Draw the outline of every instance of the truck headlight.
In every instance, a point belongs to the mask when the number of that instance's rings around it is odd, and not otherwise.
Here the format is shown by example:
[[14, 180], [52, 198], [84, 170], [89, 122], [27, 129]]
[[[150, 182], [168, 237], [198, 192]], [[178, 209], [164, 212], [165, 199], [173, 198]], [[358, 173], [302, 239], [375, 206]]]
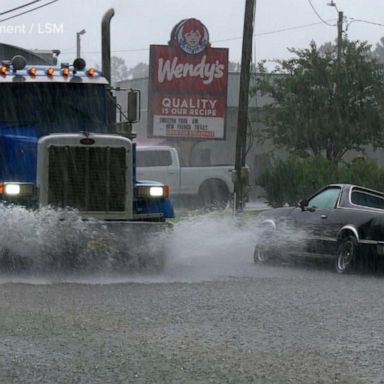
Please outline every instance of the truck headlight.
[[162, 197], [164, 196], [164, 192], [163, 187], [150, 187], [149, 190], [149, 195], [153, 197]]
[[4, 189], [5, 194], [8, 195], [19, 195], [21, 189], [19, 184], [5, 184]]
[[0, 184], [0, 194], [1, 194], [9, 196], [24, 196], [33, 195], [34, 191], [34, 187], [33, 184], [29, 183], [6, 182], [5, 182], [1, 183]]
[[166, 185], [155, 185], [157, 186], [149, 185], [138, 185], [135, 190], [135, 194], [137, 198], [147, 199], [154, 198], [165, 198], [169, 196], [169, 187]]

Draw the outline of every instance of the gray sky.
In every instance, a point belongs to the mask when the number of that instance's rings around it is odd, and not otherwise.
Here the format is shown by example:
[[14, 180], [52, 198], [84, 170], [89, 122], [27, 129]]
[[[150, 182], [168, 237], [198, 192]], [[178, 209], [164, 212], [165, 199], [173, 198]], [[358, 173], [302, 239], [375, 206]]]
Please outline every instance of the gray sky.
[[[140, 62], [149, 62], [149, 44], [167, 44], [173, 26], [182, 19], [193, 17], [202, 21], [209, 30], [212, 46], [229, 48], [229, 59], [240, 63], [245, 0], [59, 0], [49, 6], [7, 21], [0, 21], [0, 41], [28, 48], [49, 49], [58, 49], [62, 51], [61, 60], [72, 62], [76, 51], [76, 32], [84, 29], [88, 32], [82, 36], [81, 44], [83, 55], [89, 66], [100, 62], [100, 25], [103, 14], [112, 6], [115, 10], [115, 16], [112, 20], [112, 54], [124, 58], [129, 69]], [[257, 0], [253, 61], [280, 59], [290, 57], [287, 47], [306, 48], [312, 39], [319, 45], [328, 41], [334, 41], [337, 35], [337, 9], [326, 4], [331, 0]], [[350, 39], [368, 40], [374, 47], [384, 35], [384, 23], [383, 0], [335, 0], [338, 10], [343, 12], [349, 25], [347, 33]], [[32, 0], [0, 0], [0, 13], [31, 1]], [[50, 1], [44, 0], [18, 12]], [[0, 15], [0, 20], [18, 13]], [[357, 19], [366, 21], [351, 21]], [[316, 11], [311, 6], [311, 2]]]

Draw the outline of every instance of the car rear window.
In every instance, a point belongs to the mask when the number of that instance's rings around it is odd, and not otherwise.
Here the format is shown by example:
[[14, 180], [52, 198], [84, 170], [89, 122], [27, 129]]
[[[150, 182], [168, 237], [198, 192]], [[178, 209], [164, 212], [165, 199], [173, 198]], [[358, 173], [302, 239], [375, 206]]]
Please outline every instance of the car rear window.
[[169, 166], [172, 164], [171, 153], [164, 150], [160, 151], [146, 150], [148, 151], [142, 150], [144, 151], [137, 151], [136, 156], [136, 165], [139, 167], [150, 167]]
[[356, 190], [352, 192], [351, 197], [351, 202], [354, 204], [367, 207], [380, 209], [384, 209], [384, 197], [370, 193], [362, 191], [358, 191]]

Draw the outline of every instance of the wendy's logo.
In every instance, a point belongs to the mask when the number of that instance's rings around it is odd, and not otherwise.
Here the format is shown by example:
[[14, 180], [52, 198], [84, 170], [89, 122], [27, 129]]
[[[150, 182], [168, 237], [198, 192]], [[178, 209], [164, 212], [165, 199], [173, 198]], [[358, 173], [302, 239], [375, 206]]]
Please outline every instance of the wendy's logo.
[[180, 49], [189, 54], [198, 54], [202, 52], [207, 46], [210, 46], [209, 41], [209, 34], [207, 29], [199, 20], [192, 18], [183, 20], [177, 24], [174, 28], [172, 32], [172, 42], [177, 44], [180, 48]]

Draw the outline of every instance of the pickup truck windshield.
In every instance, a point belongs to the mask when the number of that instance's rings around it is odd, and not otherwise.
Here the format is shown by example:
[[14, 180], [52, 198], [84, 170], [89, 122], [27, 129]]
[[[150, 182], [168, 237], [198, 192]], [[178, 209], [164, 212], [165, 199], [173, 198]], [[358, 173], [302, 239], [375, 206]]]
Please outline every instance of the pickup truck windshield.
[[0, 104], [0, 125], [26, 123], [35, 125], [39, 136], [56, 132], [70, 132], [87, 131], [98, 132], [105, 131], [107, 120], [107, 110], [105, 84], [49, 83], [29, 83], [4, 83], [0, 85], [2, 100]]

